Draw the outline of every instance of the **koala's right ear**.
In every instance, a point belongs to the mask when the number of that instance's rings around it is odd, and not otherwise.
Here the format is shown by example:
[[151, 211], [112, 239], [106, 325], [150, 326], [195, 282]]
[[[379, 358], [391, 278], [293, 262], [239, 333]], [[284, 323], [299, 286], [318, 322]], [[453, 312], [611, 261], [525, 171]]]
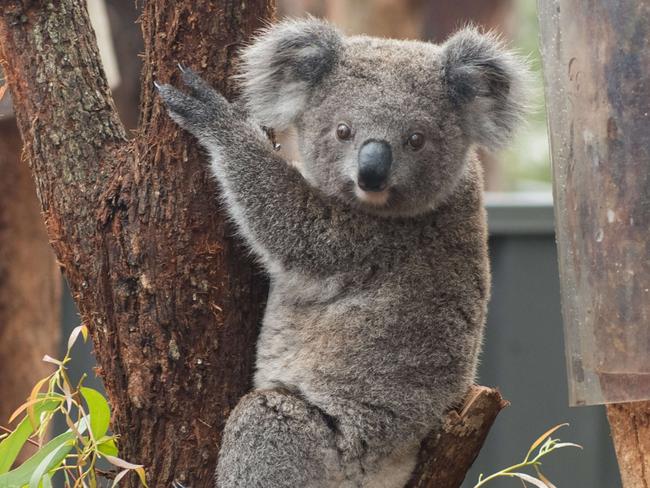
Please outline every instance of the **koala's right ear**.
[[251, 114], [260, 124], [277, 129], [286, 128], [305, 109], [310, 92], [332, 69], [338, 60], [343, 47], [342, 35], [330, 23], [312, 18], [304, 20], [288, 20], [272, 26], [263, 31], [242, 53], [242, 66], [238, 77], [242, 83], [242, 94]]

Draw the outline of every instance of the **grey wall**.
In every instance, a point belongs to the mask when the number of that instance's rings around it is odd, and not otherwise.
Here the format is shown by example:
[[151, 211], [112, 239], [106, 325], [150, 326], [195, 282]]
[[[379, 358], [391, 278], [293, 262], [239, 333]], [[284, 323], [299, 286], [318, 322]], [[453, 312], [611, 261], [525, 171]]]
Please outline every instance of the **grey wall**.
[[[535, 439], [553, 425], [566, 422], [572, 424], [558, 433], [563, 440], [576, 442], [584, 446], [584, 451], [568, 450], [549, 455], [543, 470], [558, 488], [620, 488], [620, 484], [613, 450], [603, 407], [569, 408], [567, 390], [560, 310], [560, 298], [551, 205], [547, 197], [522, 199], [495, 196], [487, 199], [491, 236], [490, 242], [493, 277], [492, 294], [483, 356], [479, 374], [481, 384], [498, 387], [512, 405], [500, 414], [475, 465], [468, 475], [462, 488], [472, 488], [481, 472], [488, 474], [519, 461]], [[99, 385], [92, 372], [93, 359], [90, 352], [90, 345], [75, 350], [72, 374], [75, 379], [84, 371], [89, 373], [88, 386]], [[67, 296], [65, 300], [63, 325], [65, 338], [78, 321], [72, 300]], [[521, 487], [521, 482], [506, 479], [492, 482], [491, 487]]]
[[[480, 384], [497, 387], [512, 404], [500, 414], [488, 437], [484, 448], [462, 487], [472, 488], [481, 472], [487, 475], [520, 461], [533, 441], [550, 427], [567, 421], [571, 424], [557, 432], [557, 437], [583, 445], [584, 451], [569, 449], [550, 454], [542, 470], [558, 488], [617, 488], [621, 487], [604, 407], [569, 408], [563, 341], [558, 272], [553, 227], [551, 201], [520, 201], [508, 199], [487, 204], [491, 234], [490, 247], [493, 281], [484, 349], [479, 374]], [[523, 487], [520, 481], [503, 479], [492, 483], [493, 487]]]

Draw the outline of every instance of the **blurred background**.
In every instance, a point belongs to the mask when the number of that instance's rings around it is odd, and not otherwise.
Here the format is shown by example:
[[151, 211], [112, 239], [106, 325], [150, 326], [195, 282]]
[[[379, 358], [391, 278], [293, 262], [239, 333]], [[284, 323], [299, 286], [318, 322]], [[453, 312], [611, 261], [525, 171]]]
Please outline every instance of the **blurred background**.
[[[531, 442], [553, 425], [570, 421], [570, 426], [559, 432], [562, 438], [584, 445], [584, 451], [564, 450], [549, 457], [544, 473], [559, 487], [617, 488], [621, 486], [603, 406], [569, 409], [560, 310], [560, 297], [554, 234], [550, 168], [539, 54], [535, 0], [278, 0], [278, 16], [303, 16], [309, 14], [330, 19], [346, 33], [439, 41], [469, 22], [499, 32], [512, 47], [529, 58], [534, 75], [536, 97], [529, 102], [535, 109], [511, 149], [498, 154], [480, 154], [485, 169], [493, 284], [485, 345], [478, 382], [499, 388], [512, 405], [500, 414], [463, 488], [471, 488], [481, 472], [487, 474], [519, 461], [525, 454]], [[32, 385], [49, 370], [40, 360], [44, 354], [63, 356], [62, 341], [79, 322], [73, 301], [62, 282], [44, 230], [28, 166], [20, 161], [20, 141], [11, 112], [10, 98], [0, 100], [0, 290], [0, 371], [11, 372], [0, 376], [0, 424], [4, 424], [12, 410], [26, 398]], [[131, 129], [136, 127], [142, 42], [138, 21], [139, 10], [133, 0], [89, 0], [89, 8], [116, 103], [125, 124]], [[72, 373], [75, 378], [85, 372], [90, 374], [89, 386], [101, 386], [92, 373], [94, 362], [89, 346], [76, 349]], [[495, 480], [494, 487], [522, 486], [518, 480]]]

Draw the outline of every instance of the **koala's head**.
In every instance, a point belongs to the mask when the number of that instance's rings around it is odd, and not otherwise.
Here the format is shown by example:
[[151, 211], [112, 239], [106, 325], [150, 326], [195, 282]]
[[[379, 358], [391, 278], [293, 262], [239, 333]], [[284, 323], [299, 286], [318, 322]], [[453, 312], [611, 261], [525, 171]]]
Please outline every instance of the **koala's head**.
[[360, 36], [346, 37], [327, 22], [310, 19], [302, 21], [285, 21], [266, 30], [244, 51], [241, 75], [243, 96], [253, 117], [262, 125], [281, 130], [289, 126], [297, 127], [302, 160], [302, 171], [307, 180], [327, 194], [381, 215], [415, 215], [433, 209], [451, 193], [460, 180], [473, 147], [479, 145], [491, 150], [504, 146], [524, 113], [526, 64], [506, 50], [494, 36], [481, 34], [474, 27], [461, 30], [440, 45], [423, 42], [389, 40]]

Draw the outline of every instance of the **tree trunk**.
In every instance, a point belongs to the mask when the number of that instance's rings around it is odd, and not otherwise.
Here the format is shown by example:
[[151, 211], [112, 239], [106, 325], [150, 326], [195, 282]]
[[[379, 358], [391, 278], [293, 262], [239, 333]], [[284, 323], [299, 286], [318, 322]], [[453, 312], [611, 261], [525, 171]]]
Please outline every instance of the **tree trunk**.
[[44, 2], [3, 1], [0, 11], [0, 43], [16, 114], [41, 202], [50, 239], [85, 322], [91, 329], [99, 367], [115, 413], [113, 427], [121, 436], [122, 457], [146, 464], [150, 486], [169, 486], [174, 479], [195, 487], [211, 486], [221, 430], [229, 412], [250, 385], [256, 333], [267, 285], [232, 239], [233, 230], [218, 210], [214, 184], [207, 178], [196, 143], [167, 117], [152, 91], [154, 79], [166, 82], [176, 77], [179, 61], [202, 72], [211, 82], [230, 93], [227, 81], [233, 71], [232, 56], [238, 46], [274, 12], [270, 0], [247, 2], [147, 2], [142, 19], [145, 55], [139, 135], [132, 143], [127, 142], [99, 64], [97, 50], [83, 2], [63, 0], [54, 7]]
[[[195, 488], [212, 486], [221, 432], [229, 412], [250, 385], [256, 337], [267, 288], [266, 281], [246, 258], [247, 254], [232, 238], [233, 230], [218, 209], [215, 184], [206, 177], [205, 163], [196, 143], [168, 118], [152, 89], [154, 80], [176, 83], [178, 76], [177, 62], [192, 67], [227, 94], [232, 94], [228, 81], [234, 71], [233, 56], [239, 46], [274, 13], [272, 0], [241, 2], [199, 0], [185, 3], [154, 0], [145, 3], [142, 20], [145, 47], [139, 125], [135, 138], [128, 142], [107, 87], [82, 1], [62, 0], [54, 7], [49, 3], [0, 0], [0, 56], [6, 60], [6, 73], [14, 99], [15, 110], [43, 210], [48, 234], [82, 315], [92, 334], [95, 352], [114, 413], [113, 427], [121, 437], [121, 457], [145, 464], [151, 486], [169, 486], [174, 479]], [[445, 431], [424, 442], [423, 458], [413, 481], [417, 487], [457, 488], [474, 458], [503, 402], [494, 392], [481, 391], [460, 414], [452, 412]], [[456, 472], [449, 484], [436, 484], [433, 472], [438, 470], [437, 459], [449, 459], [448, 453], [463, 452], [456, 463], [443, 469]]]
[[594, 1], [589, 4], [576, 0], [540, 1], [542, 48], [547, 89], [557, 207], [556, 212], [559, 258], [563, 290], [563, 313], [566, 323], [570, 373], [570, 398], [572, 402], [591, 404], [650, 400], [650, 266], [648, 243], [650, 239], [650, 124], [650, 0]]
[[5, 424], [14, 409], [28, 397], [34, 383], [51, 372], [51, 367], [41, 360], [45, 353], [56, 355], [59, 349], [60, 319], [61, 277], [48, 241], [34, 187], [27, 164], [21, 160], [21, 139], [14, 120], [8, 117], [0, 123], [0, 372], [0, 424]]

